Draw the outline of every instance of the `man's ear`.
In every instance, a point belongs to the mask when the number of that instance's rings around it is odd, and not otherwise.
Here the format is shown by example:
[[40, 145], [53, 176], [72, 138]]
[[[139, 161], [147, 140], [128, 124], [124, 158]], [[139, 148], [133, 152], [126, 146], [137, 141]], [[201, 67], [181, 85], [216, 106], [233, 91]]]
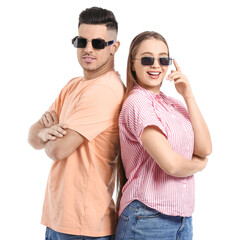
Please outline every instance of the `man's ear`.
[[120, 45], [120, 43], [117, 39], [111, 46], [110, 54], [113, 55], [116, 53]]

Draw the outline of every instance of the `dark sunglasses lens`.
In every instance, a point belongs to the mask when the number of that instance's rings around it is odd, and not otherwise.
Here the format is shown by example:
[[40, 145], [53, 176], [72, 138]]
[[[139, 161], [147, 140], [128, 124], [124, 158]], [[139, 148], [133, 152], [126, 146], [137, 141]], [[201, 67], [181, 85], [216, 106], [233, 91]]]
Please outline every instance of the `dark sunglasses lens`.
[[141, 64], [147, 66], [153, 65], [154, 61], [154, 58], [150, 57], [145, 57], [141, 58]]
[[75, 48], [82, 48], [86, 47], [87, 41], [87, 40], [83, 38], [79, 38], [77, 37], [73, 39], [72, 42]]
[[171, 65], [172, 61], [172, 59], [170, 58], [159, 58], [159, 61], [161, 65], [166, 66]]
[[105, 47], [105, 41], [102, 39], [94, 39], [93, 38], [92, 43], [93, 48], [98, 49], [104, 49]]
[[87, 44], [87, 40], [84, 38], [78, 38], [78, 40], [77, 47], [80, 48], [85, 48]]
[[76, 37], [72, 39], [72, 44], [73, 44], [75, 48], [77, 48], [78, 40], [78, 38]]

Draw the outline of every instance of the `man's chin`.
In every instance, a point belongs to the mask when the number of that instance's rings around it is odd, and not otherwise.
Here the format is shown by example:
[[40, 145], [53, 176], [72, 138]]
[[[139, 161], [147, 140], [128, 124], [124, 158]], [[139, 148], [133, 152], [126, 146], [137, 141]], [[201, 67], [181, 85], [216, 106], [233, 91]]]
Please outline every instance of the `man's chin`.
[[96, 66], [89, 66], [83, 65], [85, 66], [81, 65], [84, 71], [90, 72], [98, 70], [98, 67]]

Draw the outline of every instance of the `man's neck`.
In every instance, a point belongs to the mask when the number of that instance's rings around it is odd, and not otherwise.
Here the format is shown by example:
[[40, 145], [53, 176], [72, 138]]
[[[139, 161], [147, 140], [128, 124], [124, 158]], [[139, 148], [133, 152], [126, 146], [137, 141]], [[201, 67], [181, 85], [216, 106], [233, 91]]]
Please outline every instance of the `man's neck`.
[[102, 67], [102, 68], [95, 70], [89, 71], [85, 71], [84, 69], [84, 79], [86, 80], [90, 80], [101, 76], [110, 71], [114, 71], [114, 63], [112, 60], [111, 64], [107, 64], [107, 65]]

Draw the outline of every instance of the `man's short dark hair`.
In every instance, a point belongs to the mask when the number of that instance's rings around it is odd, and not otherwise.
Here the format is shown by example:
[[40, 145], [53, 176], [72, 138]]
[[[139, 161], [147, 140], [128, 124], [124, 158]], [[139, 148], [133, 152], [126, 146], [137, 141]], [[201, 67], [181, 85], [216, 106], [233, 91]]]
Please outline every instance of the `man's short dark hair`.
[[118, 32], [118, 24], [113, 13], [109, 10], [97, 7], [91, 7], [93, 8], [88, 8], [81, 12], [79, 16], [79, 20], [78, 27], [82, 24], [105, 24], [108, 30], [116, 30], [114, 31]]

